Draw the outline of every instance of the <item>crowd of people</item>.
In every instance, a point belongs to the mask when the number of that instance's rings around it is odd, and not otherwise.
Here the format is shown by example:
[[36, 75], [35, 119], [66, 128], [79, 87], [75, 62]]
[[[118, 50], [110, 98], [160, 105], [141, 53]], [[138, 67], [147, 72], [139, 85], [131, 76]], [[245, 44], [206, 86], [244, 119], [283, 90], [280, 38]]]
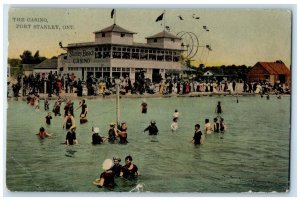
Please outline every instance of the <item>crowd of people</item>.
[[[165, 79], [161, 79], [160, 83], [155, 83], [148, 79], [142, 74], [134, 81], [130, 80], [129, 77], [120, 78], [120, 94], [124, 95], [129, 94], [160, 94], [164, 95], [169, 94], [188, 94], [192, 92], [203, 92], [218, 93], [222, 92], [229, 93], [249, 93], [266, 94], [273, 93], [277, 94], [290, 93], [289, 88], [285, 85], [278, 82], [272, 85], [268, 80], [264, 80], [257, 82], [250, 82], [244, 81], [243, 83], [239, 83], [235, 80], [224, 80], [220, 81], [214, 80], [184, 80], [177, 77], [168, 77]], [[17, 76], [16, 83], [12, 84], [13, 96], [17, 97], [20, 95], [20, 91], [22, 88], [22, 96], [33, 95], [38, 96], [42, 93], [48, 94], [48, 97], [52, 97], [53, 94], [59, 96], [63, 93], [76, 93], [78, 97], [85, 96], [108, 96], [116, 93], [116, 79], [108, 79], [104, 80], [95, 78], [91, 75], [87, 77], [87, 79], [83, 81], [75, 77], [74, 74], [59, 75], [50, 71], [47, 75], [38, 73], [27, 76]], [[242, 84], [242, 89], [237, 89], [238, 84]]]

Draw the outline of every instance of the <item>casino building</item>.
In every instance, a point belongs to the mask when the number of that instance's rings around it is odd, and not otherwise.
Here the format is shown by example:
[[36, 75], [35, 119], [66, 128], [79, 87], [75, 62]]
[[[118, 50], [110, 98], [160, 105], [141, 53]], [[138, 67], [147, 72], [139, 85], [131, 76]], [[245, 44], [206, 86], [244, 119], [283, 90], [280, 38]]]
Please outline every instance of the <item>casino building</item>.
[[115, 24], [98, 31], [94, 32], [95, 38], [95, 42], [75, 43], [69, 44], [64, 48], [68, 53], [58, 56], [58, 68], [61, 74], [73, 73], [79, 79], [86, 80], [87, 76], [92, 75], [97, 78], [102, 78], [105, 80], [111, 78], [129, 77], [133, 82], [142, 71], [145, 77], [154, 82], [158, 81], [160, 77], [164, 79], [166, 74], [170, 71], [177, 71], [181, 69], [182, 65], [180, 61], [180, 56], [183, 50], [181, 43], [181, 38], [164, 31], [148, 37], [146, 39], [147, 43], [135, 43], [133, 37], [136, 33], [125, 29]]

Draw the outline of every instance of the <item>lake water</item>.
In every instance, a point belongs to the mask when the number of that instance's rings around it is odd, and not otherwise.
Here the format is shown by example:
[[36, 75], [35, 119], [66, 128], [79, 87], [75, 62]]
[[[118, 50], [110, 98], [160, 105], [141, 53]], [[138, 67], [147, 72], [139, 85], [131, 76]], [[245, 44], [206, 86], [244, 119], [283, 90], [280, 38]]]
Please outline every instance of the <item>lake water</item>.
[[[107, 135], [110, 121], [115, 121], [115, 99], [101, 99], [87, 100], [89, 122], [83, 125], [79, 124], [80, 109], [76, 111], [75, 116], [77, 128], [76, 132], [79, 145], [71, 146], [63, 145], [67, 131], [62, 129], [62, 117], [53, 117], [50, 127], [45, 125], [45, 113], [42, 102], [40, 111], [35, 110], [23, 101], [8, 100], [9, 107], [7, 111], [6, 180], [7, 188], [11, 191], [40, 192], [127, 192], [132, 191], [155, 192], [199, 192], [203, 193], [238, 192], [285, 192], [289, 187], [290, 123], [290, 96], [283, 96], [281, 100], [273, 96], [268, 100], [259, 96], [239, 97], [239, 103], [236, 102], [236, 98], [231, 96], [193, 97], [147, 98], [148, 108], [148, 114], [140, 114], [140, 105], [143, 99], [121, 99], [121, 120], [126, 120], [128, 127], [128, 145], [123, 145], [106, 143], [96, 146], [91, 145], [92, 126], [100, 127], [100, 133]], [[142, 174], [137, 180], [127, 181], [122, 178], [116, 178], [117, 185], [114, 189], [98, 188], [91, 183], [102, 173], [102, 163], [106, 158], [121, 157], [123, 165], [126, 155], [130, 155]], [[227, 125], [227, 129], [222, 140], [219, 134], [207, 135], [206, 143], [196, 148], [191, 142], [194, 132], [194, 124], [198, 122], [203, 130], [205, 118], [209, 118], [211, 123], [215, 115], [214, 111], [218, 101], [221, 101], [224, 111], [223, 116]], [[143, 130], [147, 127], [152, 119], [156, 121], [159, 131], [157, 142], [153, 142]], [[176, 132], [172, 133], [170, 127], [172, 120], [172, 115], [175, 109], [180, 111], [179, 128]], [[53, 138], [39, 140], [35, 134], [43, 125], [49, 133], [53, 133]], [[52, 108], [54, 101], [50, 101], [50, 108]], [[79, 101], [75, 100], [76, 108]]]

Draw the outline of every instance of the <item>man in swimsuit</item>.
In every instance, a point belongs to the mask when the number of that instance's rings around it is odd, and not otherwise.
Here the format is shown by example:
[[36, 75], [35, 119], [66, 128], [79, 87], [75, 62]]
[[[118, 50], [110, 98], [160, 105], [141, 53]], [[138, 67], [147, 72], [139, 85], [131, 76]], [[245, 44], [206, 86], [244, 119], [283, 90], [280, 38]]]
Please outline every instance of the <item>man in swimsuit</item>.
[[132, 159], [133, 160], [131, 156], [130, 155], [125, 158], [125, 165], [123, 166], [121, 171], [120, 176], [125, 178], [127, 179], [131, 179], [135, 178], [135, 177], [140, 175], [140, 173], [137, 166], [136, 165], [132, 163]]
[[116, 177], [119, 177], [120, 176], [120, 172], [121, 172], [123, 166], [120, 164], [121, 160], [120, 158], [116, 158], [114, 157], [113, 159], [114, 163], [113, 167], [111, 169], [115, 174]]
[[149, 135], [157, 135], [158, 133], [158, 129], [156, 125], [156, 122], [155, 121], [151, 121], [149, 126], [145, 129], [144, 128], [144, 132], [147, 131], [149, 132]]
[[193, 138], [194, 144], [196, 145], [200, 145], [201, 143], [201, 141], [202, 133], [200, 129], [200, 125], [198, 124], [196, 124], [195, 127], [195, 132]]

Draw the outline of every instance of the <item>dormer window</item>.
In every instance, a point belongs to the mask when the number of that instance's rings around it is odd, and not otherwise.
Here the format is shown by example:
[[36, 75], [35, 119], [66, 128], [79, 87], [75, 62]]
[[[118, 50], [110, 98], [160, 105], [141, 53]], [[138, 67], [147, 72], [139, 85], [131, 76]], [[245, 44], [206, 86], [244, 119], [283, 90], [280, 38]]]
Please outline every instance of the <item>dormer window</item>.
[[102, 37], [105, 37], [105, 33], [102, 33]]
[[121, 37], [125, 37], [125, 34], [123, 33], [121, 33]]

